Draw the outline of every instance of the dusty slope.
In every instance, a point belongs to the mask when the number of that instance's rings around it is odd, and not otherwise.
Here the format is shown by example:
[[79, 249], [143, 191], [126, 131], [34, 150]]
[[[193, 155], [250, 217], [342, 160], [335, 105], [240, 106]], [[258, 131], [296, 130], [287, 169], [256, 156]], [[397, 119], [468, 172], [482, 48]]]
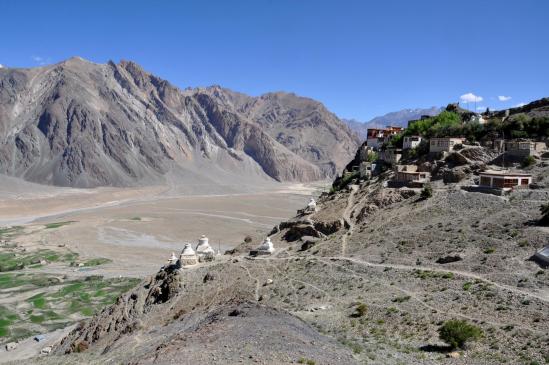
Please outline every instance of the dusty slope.
[[[290, 120], [302, 133], [293, 136], [303, 149], [278, 138], [260, 121], [260, 116], [249, 114], [228, 105], [208, 90], [181, 91], [168, 82], [146, 72], [134, 62], [95, 64], [79, 58], [73, 58], [58, 64], [32, 69], [0, 69], [0, 173], [21, 177], [34, 182], [75, 187], [110, 186], [126, 186], [164, 182], [168, 179], [179, 183], [217, 185], [227, 181], [236, 185], [240, 182], [260, 183], [264, 181], [311, 181], [334, 175], [347, 161], [356, 147], [356, 140], [341, 122], [317, 102], [289, 95], [277, 104], [297, 112], [296, 116], [276, 117], [270, 125], [291, 134], [295, 133], [287, 125]], [[334, 149], [332, 144], [320, 145], [319, 153], [310, 153], [311, 141], [320, 123], [324, 128], [320, 130], [327, 142], [334, 139], [344, 147]], [[309, 113], [309, 109], [317, 110], [313, 117], [301, 119], [300, 114]], [[313, 125], [307, 122], [311, 118], [317, 122]]]
[[[418, 190], [383, 188], [387, 175], [368, 182], [359, 182], [320, 200], [320, 211], [310, 215], [301, 215], [276, 227], [272, 236], [278, 251], [271, 257], [255, 259], [232, 257], [174, 275], [162, 270], [155, 278], [148, 279], [135, 291], [67, 337], [56, 351], [57, 355], [42, 360], [48, 363], [57, 363], [77, 358], [81, 361], [98, 361], [108, 358], [127, 363], [143, 360], [143, 352], [163, 363], [164, 347], [171, 357], [190, 349], [171, 342], [171, 327], [201, 316], [224, 312], [226, 303], [257, 302], [268, 307], [283, 310], [302, 319], [351, 350], [356, 361], [375, 364], [488, 364], [545, 362], [549, 356], [549, 289], [546, 270], [529, 260], [535, 250], [547, 243], [547, 229], [532, 224], [539, 215], [539, 204], [549, 198], [546, 179], [548, 167], [543, 160], [531, 169], [542, 188], [514, 193], [507, 197], [465, 192], [459, 186], [476, 178], [470, 171], [459, 184], [444, 184], [441, 177], [435, 176], [433, 197], [425, 200], [418, 199]], [[481, 327], [485, 336], [469, 346], [458, 359], [446, 358], [447, 347], [438, 339], [437, 329], [443, 321], [456, 318], [464, 319]], [[319, 364], [346, 364], [349, 360], [332, 360], [322, 351], [312, 357]], [[235, 343], [245, 340], [243, 334], [223, 320], [226, 337], [234, 336]], [[242, 346], [235, 350], [231, 344], [231, 357], [217, 362], [231, 364], [236, 356], [248, 356], [248, 347]], [[280, 349], [296, 362], [300, 356], [309, 356], [308, 352], [296, 353], [291, 346]], [[77, 348], [84, 340], [90, 349], [80, 354], [61, 355]], [[260, 363], [277, 364], [281, 361], [261, 357]], [[279, 336], [264, 340], [279, 347]], [[271, 321], [265, 320], [265, 327], [280, 330]], [[305, 338], [315, 337], [309, 332], [300, 331]], [[192, 349], [196, 340], [191, 336], [188, 340]], [[219, 354], [214, 346], [205, 352]], [[198, 349], [189, 356], [203, 356]], [[357, 311], [360, 304], [365, 304], [365, 311]]]

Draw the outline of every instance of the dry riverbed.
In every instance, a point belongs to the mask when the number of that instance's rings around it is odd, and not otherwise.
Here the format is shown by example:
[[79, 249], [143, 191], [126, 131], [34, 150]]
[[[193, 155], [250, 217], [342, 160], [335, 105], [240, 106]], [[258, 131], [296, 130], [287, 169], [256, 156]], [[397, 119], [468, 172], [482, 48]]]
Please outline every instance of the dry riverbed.
[[[8, 352], [2, 347], [1, 362], [34, 355], [61, 333], [63, 329], [95, 313], [114, 301], [118, 295], [133, 286], [143, 277], [157, 271], [165, 262], [171, 253], [180, 251], [186, 241], [194, 243], [201, 234], [209, 235], [211, 246], [222, 252], [240, 244], [247, 235], [257, 242], [277, 223], [293, 215], [297, 209], [303, 207], [311, 195], [318, 193], [322, 186], [280, 185], [275, 189], [239, 194], [213, 195], [173, 195], [172, 189], [160, 187], [125, 189], [104, 188], [87, 190], [46, 187], [25, 183], [21, 186], [1, 180], [3, 184], [0, 190], [0, 342], [22, 341], [15, 350]], [[33, 342], [32, 336], [46, 333], [47, 341], [39, 344]]]

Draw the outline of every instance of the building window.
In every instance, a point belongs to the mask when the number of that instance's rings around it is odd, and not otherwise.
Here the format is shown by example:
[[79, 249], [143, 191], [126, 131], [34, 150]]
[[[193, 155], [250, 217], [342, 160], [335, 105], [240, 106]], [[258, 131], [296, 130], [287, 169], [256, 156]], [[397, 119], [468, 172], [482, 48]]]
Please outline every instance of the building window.
[[489, 186], [491, 185], [491, 181], [490, 177], [482, 176], [481, 175], [480, 184], [481, 185], [485, 186]]

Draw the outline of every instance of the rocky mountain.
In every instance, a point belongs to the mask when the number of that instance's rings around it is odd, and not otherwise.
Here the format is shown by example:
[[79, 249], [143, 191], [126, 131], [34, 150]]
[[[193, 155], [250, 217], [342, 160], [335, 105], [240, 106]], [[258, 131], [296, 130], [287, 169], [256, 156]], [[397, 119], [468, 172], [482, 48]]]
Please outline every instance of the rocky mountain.
[[438, 106], [424, 109], [419, 108], [413, 109], [404, 109], [399, 111], [387, 113], [386, 115], [376, 117], [365, 123], [355, 119], [342, 119], [349, 127], [349, 128], [355, 132], [362, 141], [366, 139], [367, 131], [368, 128], [382, 128], [389, 125], [406, 127], [408, 121], [418, 119], [425, 115], [433, 116], [437, 115], [445, 109]]
[[40, 183], [75, 187], [123, 186], [169, 182], [175, 184], [194, 186], [210, 186], [233, 183], [272, 181], [313, 181], [333, 176], [348, 162], [358, 144], [357, 137], [319, 102], [287, 93], [276, 93], [252, 97], [218, 87], [180, 90], [168, 82], [149, 73], [133, 62], [96, 64], [77, 57], [54, 65], [30, 69], [0, 68], [0, 173]]

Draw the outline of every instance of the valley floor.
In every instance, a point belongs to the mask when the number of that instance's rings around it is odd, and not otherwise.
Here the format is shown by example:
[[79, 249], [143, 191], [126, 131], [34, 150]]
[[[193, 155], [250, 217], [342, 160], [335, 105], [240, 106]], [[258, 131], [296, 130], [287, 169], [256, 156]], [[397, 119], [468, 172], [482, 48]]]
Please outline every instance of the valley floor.
[[[172, 252], [179, 253], [187, 241], [196, 245], [199, 235], [206, 234], [210, 239], [210, 244], [222, 253], [242, 243], [247, 235], [257, 242], [277, 223], [294, 215], [296, 210], [303, 207], [311, 194], [315, 194], [324, 185], [280, 184], [253, 192], [211, 195], [182, 195], [169, 187], [76, 189], [41, 186], [3, 177], [0, 180], [0, 249], [1, 260], [0, 287], [0, 319], [5, 326], [0, 327], [0, 336], [5, 336], [1, 341], [20, 339], [31, 334], [50, 332], [46, 342], [38, 344], [29, 339], [21, 343], [15, 351], [5, 352], [2, 345], [0, 362], [24, 358], [37, 353], [51, 342], [59, 339], [67, 332], [57, 329], [90, 315], [114, 300], [120, 290], [127, 290], [127, 285], [135, 285], [135, 278], [142, 278], [158, 270], [166, 261]], [[96, 277], [103, 277], [101, 282], [94, 281]], [[65, 304], [60, 297], [67, 298]]]

